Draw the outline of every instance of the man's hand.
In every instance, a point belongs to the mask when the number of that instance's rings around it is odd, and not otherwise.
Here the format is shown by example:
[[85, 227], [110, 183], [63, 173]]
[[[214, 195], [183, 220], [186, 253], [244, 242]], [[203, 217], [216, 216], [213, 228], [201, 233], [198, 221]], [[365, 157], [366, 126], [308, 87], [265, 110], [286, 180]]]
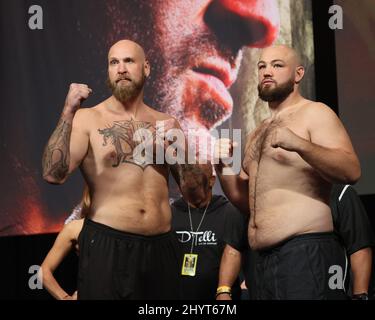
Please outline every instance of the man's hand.
[[69, 88], [69, 89], [65, 102], [64, 109], [63, 113], [69, 113], [74, 114], [81, 105], [82, 102], [88, 98], [92, 91], [86, 84], [80, 84], [72, 83]]
[[[157, 132], [158, 144], [163, 146], [165, 151], [165, 159], [168, 164], [174, 164], [176, 160], [178, 165], [187, 164], [188, 159], [186, 139], [184, 133], [182, 129], [176, 120], [172, 118], [173, 119], [168, 119], [158, 123]], [[169, 147], [172, 145], [173, 143], [173, 147]]]
[[275, 128], [271, 134], [271, 146], [274, 148], [278, 148], [278, 147], [288, 151], [298, 151], [299, 148], [304, 139], [294, 133], [293, 131], [286, 127], [277, 127], [279, 128]]
[[77, 300], [78, 295], [77, 290], [73, 293], [72, 298], [74, 299], [72, 300]]
[[159, 121], [157, 121], [156, 126], [156, 127], [155, 148], [158, 144], [163, 146], [165, 150], [172, 142], [168, 140], [168, 134], [169, 130], [177, 128], [175, 119], [172, 118], [170, 119]]
[[215, 164], [219, 159], [219, 163], [226, 164], [224, 165], [229, 165], [228, 161], [230, 162], [233, 155], [233, 148], [237, 146], [237, 142], [232, 142], [232, 140], [225, 138], [221, 138], [216, 141], [214, 150], [214, 154]]
[[221, 294], [216, 297], [216, 300], [232, 300], [232, 299], [229, 293], [223, 293]]
[[76, 291], [72, 294], [74, 295], [67, 295], [62, 298], [62, 300], [77, 300], [77, 291]]

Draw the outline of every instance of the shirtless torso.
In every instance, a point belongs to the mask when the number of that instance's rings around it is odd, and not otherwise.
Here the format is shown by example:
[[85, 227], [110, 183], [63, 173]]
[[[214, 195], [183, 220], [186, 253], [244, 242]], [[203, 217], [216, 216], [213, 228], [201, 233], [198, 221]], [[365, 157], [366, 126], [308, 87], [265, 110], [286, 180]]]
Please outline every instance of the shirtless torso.
[[[153, 152], [146, 162], [142, 161], [143, 156], [149, 156], [151, 152], [144, 152], [147, 145], [154, 146], [157, 134], [173, 128], [180, 128], [178, 122], [170, 116], [152, 109], [143, 102], [144, 83], [150, 74], [150, 67], [143, 50], [137, 43], [127, 40], [121, 40], [112, 46], [108, 54], [108, 80], [112, 93], [110, 97], [92, 108], [80, 108], [82, 101], [88, 98], [92, 91], [86, 84], [71, 83], [58, 125], [48, 141], [43, 158], [43, 176], [46, 181], [61, 185], [76, 168], [80, 168], [90, 190], [91, 206], [88, 218], [119, 230], [144, 235], [160, 234], [170, 230], [171, 213], [168, 197], [168, 183], [169, 167], [162, 161], [153, 161], [160, 159], [157, 151], [153, 160]], [[168, 145], [159, 139], [162, 159], [164, 147]], [[158, 128], [157, 123], [161, 121], [165, 124], [163, 128]], [[145, 128], [150, 136], [144, 135]]]
[[250, 209], [249, 240], [252, 248], [257, 249], [272, 246], [288, 238], [299, 234], [315, 232], [325, 232], [333, 230], [332, 222], [329, 205], [329, 198], [331, 185], [319, 175], [317, 171], [313, 168], [296, 152], [291, 152], [271, 146], [270, 138], [274, 129], [285, 126], [304, 139], [311, 140], [309, 130], [310, 113], [309, 108], [315, 103], [306, 100], [291, 108], [286, 109], [275, 117], [269, 118], [262, 122], [248, 138], [244, 156], [243, 169], [249, 176], [249, 205]]
[[171, 213], [168, 196], [168, 178], [169, 170], [166, 164], [155, 165], [151, 164], [146, 166], [133, 157], [133, 151], [139, 143], [134, 141], [134, 134], [138, 129], [144, 128], [155, 132], [156, 121], [172, 119], [167, 115], [146, 107], [136, 120], [125, 120], [123, 115], [118, 116], [107, 108], [108, 100], [92, 108], [79, 110], [73, 123], [73, 133], [75, 127], [85, 128], [83, 133], [87, 138], [87, 152], [80, 167], [90, 189], [92, 201], [89, 217], [93, 220], [120, 230], [138, 234], [148, 235], [164, 233], [170, 230]]
[[117, 42], [110, 49], [108, 55], [108, 84], [113, 93], [110, 97], [92, 108], [81, 108], [82, 101], [88, 98], [92, 90], [85, 84], [71, 83], [60, 119], [46, 146], [43, 156], [43, 177], [48, 183], [63, 184], [71, 173], [79, 167], [88, 186], [91, 201], [79, 239], [80, 260], [79, 265], [78, 298], [83, 299], [166, 299], [179, 297], [178, 275], [177, 246], [171, 232], [171, 212], [168, 195], [169, 168], [179, 182], [184, 175], [183, 168], [185, 164], [179, 161], [169, 166], [165, 160], [176, 160], [181, 155], [185, 161], [186, 153], [178, 152], [186, 146], [185, 137], [169, 129], [181, 129], [177, 121], [165, 113], [158, 112], [144, 103], [144, 84], [150, 73], [150, 67], [143, 50], [137, 43], [125, 39]]
[[[235, 144], [228, 139], [222, 139], [216, 149], [216, 157], [222, 160], [216, 166], [223, 189], [233, 203], [242, 211], [250, 214], [248, 233], [249, 242], [252, 249], [264, 251], [257, 261], [255, 275], [257, 279], [256, 294], [257, 299], [336, 299], [345, 296], [344, 291], [334, 290], [328, 286], [330, 266], [335, 265], [345, 268], [345, 258], [338, 242], [332, 234], [333, 224], [329, 204], [332, 183], [354, 183], [359, 179], [361, 172], [359, 162], [345, 128], [335, 113], [327, 105], [305, 99], [299, 92], [299, 85], [304, 75], [304, 68], [296, 51], [284, 45], [264, 48], [258, 62], [258, 92], [261, 99], [268, 102], [270, 117], [264, 120], [249, 136], [245, 147], [242, 168], [239, 173], [224, 160], [232, 157]], [[278, 250], [267, 250], [276, 246]]]

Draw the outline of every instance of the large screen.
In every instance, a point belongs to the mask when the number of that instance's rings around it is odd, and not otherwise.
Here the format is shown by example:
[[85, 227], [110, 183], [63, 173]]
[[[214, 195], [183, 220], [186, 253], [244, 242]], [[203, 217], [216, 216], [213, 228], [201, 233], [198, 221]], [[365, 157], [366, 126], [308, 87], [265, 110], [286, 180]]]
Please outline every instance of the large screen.
[[[308, 70], [303, 86], [303, 93], [307, 98], [314, 99], [313, 44], [312, 33], [311, 4], [309, 0], [264, 0], [260, 1], [238, 0], [96, 0], [71, 0], [37, 1], [18, 0], [0, 2], [0, 36], [2, 47], [0, 57], [1, 69], [0, 78], [2, 91], [1, 132], [0, 236], [57, 232], [82, 196], [83, 178], [78, 170], [64, 184], [56, 186], [48, 184], [42, 179], [41, 162], [44, 147], [59, 118], [70, 83], [86, 83], [94, 92], [82, 107], [94, 106], [109, 96], [110, 92], [106, 86], [108, 49], [116, 40], [129, 39], [136, 41], [143, 46], [151, 65], [151, 76], [146, 85], [145, 96], [146, 103], [158, 110], [167, 110], [177, 117], [183, 125], [203, 128], [209, 136], [212, 130], [222, 128], [241, 129], [243, 137], [268, 115], [266, 106], [258, 100], [256, 60], [261, 48], [272, 43], [290, 44], [302, 53]], [[199, 71], [209, 73], [219, 78], [219, 90], [213, 94], [187, 79], [186, 75], [189, 69], [199, 66], [202, 61], [207, 62]]]

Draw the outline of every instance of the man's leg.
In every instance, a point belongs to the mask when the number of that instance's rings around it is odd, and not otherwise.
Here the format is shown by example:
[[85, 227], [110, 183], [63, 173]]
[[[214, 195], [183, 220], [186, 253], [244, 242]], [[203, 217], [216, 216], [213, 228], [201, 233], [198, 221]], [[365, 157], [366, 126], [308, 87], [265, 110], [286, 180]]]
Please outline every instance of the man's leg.
[[156, 239], [149, 243], [147, 250], [148, 253], [146, 257], [147, 265], [146, 273], [144, 278], [147, 283], [144, 284], [144, 299], [171, 300], [180, 300], [180, 280], [179, 273], [180, 269], [179, 262], [179, 245], [174, 233], [171, 232], [164, 235], [155, 236]]

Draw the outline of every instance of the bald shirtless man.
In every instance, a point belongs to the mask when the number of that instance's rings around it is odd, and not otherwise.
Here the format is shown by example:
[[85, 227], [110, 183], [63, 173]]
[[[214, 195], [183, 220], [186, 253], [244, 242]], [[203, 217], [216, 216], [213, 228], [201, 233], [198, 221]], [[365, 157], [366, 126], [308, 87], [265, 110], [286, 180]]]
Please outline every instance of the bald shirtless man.
[[[265, 120], [248, 136], [244, 154], [243, 167], [238, 175], [223, 175], [224, 161], [220, 161], [216, 168], [224, 191], [228, 198], [243, 211], [251, 213], [248, 234], [250, 246], [261, 254], [256, 273], [257, 295], [258, 299], [336, 299], [344, 297], [339, 275], [345, 276], [346, 269], [344, 252], [334, 236], [329, 202], [332, 183], [355, 183], [360, 177], [361, 172], [359, 162], [345, 128], [332, 110], [324, 104], [311, 101], [302, 97], [299, 92], [299, 84], [304, 75], [304, 68], [297, 53], [287, 46], [276, 46], [263, 49], [258, 65], [259, 77], [258, 89], [260, 98], [268, 102], [271, 116]], [[231, 155], [233, 146], [229, 140], [221, 140], [215, 154], [223, 160]]]
[[78, 299], [175, 299], [179, 298], [178, 275], [179, 270], [178, 261], [177, 243], [171, 230], [171, 212], [168, 196], [168, 178], [170, 166], [163, 164], [143, 163], [136, 155], [135, 151], [138, 145], [135, 131], [143, 128], [155, 133], [157, 121], [173, 122], [171, 127], [179, 128], [178, 123], [168, 115], [154, 110], [143, 102], [144, 83], [150, 72], [150, 66], [141, 47], [132, 41], [123, 40], [114, 44], [110, 49], [108, 55], [108, 83], [113, 95], [93, 108], [80, 108], [81, 102], [90, 96], [91, 90], [86, 84], [71, 84], [59, 122], [48, 142], [43, 155], [43, 178], [51, 184], [62, 184], [75, 169], [79, 166], [89, 187], [92, 202], [89, 215], [85, 222], [79, 238], [80, 257], [78, 283]]

